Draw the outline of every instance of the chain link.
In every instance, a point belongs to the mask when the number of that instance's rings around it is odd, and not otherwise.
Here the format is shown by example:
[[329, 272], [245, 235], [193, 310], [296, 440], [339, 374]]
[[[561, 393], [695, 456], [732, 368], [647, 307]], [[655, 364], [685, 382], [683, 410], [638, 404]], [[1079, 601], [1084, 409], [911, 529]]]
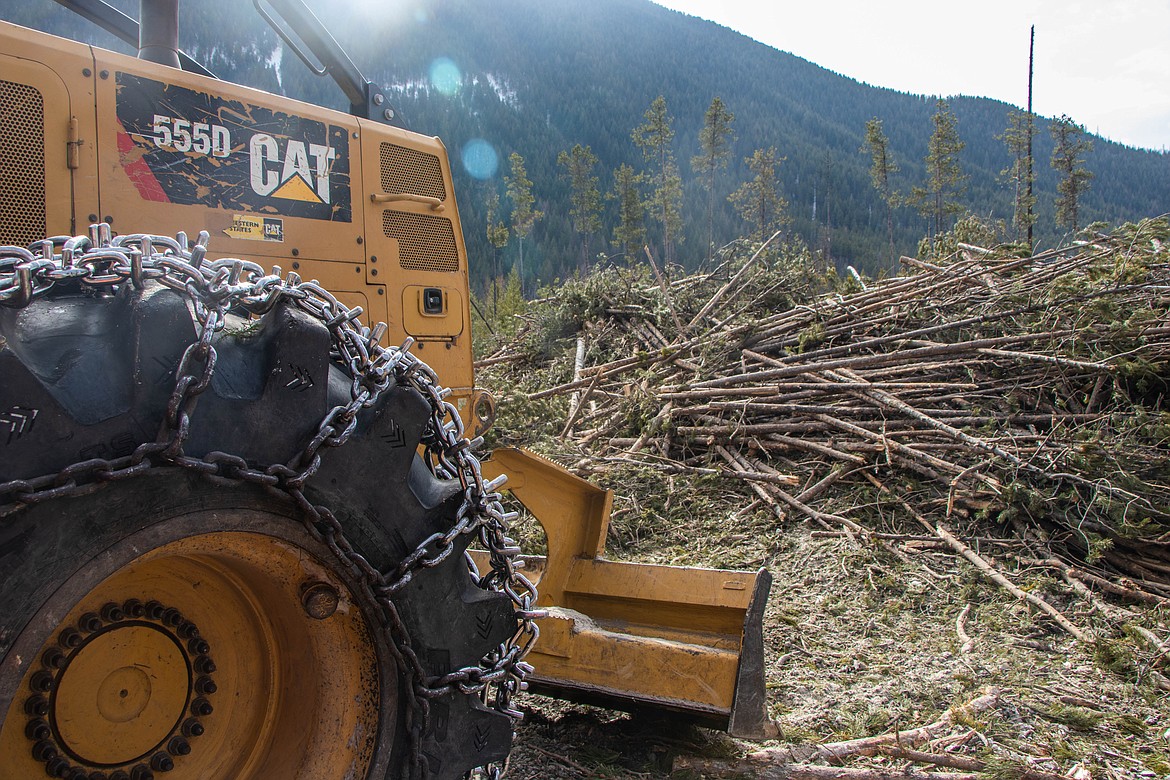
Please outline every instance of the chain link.
[[[538, 637], [536, 590], [514, 565], [518, 549], [506, 533], [516, 514], [503, 511], [499, 491], [505, 477], [485, 482], [473, 451], [481, 441], [469, 442], [458, 414], [433, 370], [410, 352], [411, 339], [400, 347], [381, 347], [386, 325], [361, 326], [361, 308], [348, 308], [315, 281], [303, 281], [293, 272], [282, 278], [279, 266], [268, 273], [256, 263], [235, 259], [206, 259], [208, 234], [202, 231], [193, 246], [182, 232], [174, 238], [143, 234], [113, 237], [107, 224], [96, 224], [86, 236], [49, 238], [26, 247], [0, 246], [0, 306], [25, 307], [61, 283], [108, 290], [129, 284], [141, 289], [151, 280], [183, 295], [193, 307], [199, 336], [185, 351], [176, 370], [176, 381], [156, 441], [140, 444], [132, 454], [114, 459], [90, 459], [70, 465], [55, 474], [0, 483], [0, 518], [26, 505], [92, 492], [107, 483], [179, 466], [218, 479], [253, 483], [289, 495], [302, 511], [305, 528], [358, 574], [365, 595], [382, 609], [393, 655], [405, 679], [412, 777], [423, 774], [421, 743], [428, 724], [429, 700], [454, 693], [480, 696], [486, 704], [515, 719], [522, 715], [511, 703], [533, 668], [523, 660]], [[216, 365], [215, 334], [224, 328], [229, 311], [246, 316], [262, 315], [282, 300], [289, 301], [324, 324], [330, 333], [334, 360], [344, 365], [352, 379], [350, 400], [329, 410], [308, 445], [285, 463], [257, 467], [230, 453], [211, 452], [198, 459], [184, 453], [196, 400], [209, 387]], [[344, 446], [354, 431], [359, 411], [375, 405], [383, 393], [393, 385], [413, 388], [427, 400], [430, 410], [422, 441], [426, 461], [437, 478], [459, 480], [463, 499], [452, 528], [424, 540], [391, 571], [380, 572], [350, 544], [339, 521], [327, 507], [313, 504], [303, 490], [321, 464], [322, 449]], [[418, 573], [434, 567], [448, 558], [463, 535], [475, 535], [489, 554], [490, 569], [481, 576], [469, 556], [465, 557], [477, 586], [507, 594], [513, 604], [518, 623], [517, 632], [478, 663], [437, 676], [426, 675], [393, 599]], [[475, 773], [496, 780], [504, 768], [489, 764]]]

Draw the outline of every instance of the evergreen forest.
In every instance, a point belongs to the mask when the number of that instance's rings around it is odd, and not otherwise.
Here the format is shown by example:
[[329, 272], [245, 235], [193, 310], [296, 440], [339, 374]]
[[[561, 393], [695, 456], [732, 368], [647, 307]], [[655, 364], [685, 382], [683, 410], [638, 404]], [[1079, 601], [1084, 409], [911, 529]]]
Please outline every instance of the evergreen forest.
[[[980, 97], [950, 96], [945, 101], [960, 143], [954, 159], [959, 173], [947, 211], [933, 216], [909, 204], [915, 191], [928, 186], [928, 158], [939, 98], [872, 87], [709, 22], [639, 0], [492, 0], [395, 1], [307, 0], [367, 77], [387, 87], [399, 116], [411, 130], [442, 138], [450, 153], [475, 290], [484, 290], [490, 279], [520, 272], [526, 292], [597, 264], [644, 262], [643, 243], [659, 258], [692, 270], [711, 260], [721, 246], [764, 229], [751, 221], [751, 195], [759, 212], [762, 185], [775, 188], [775, 226], [841, 270], [849, 265], [871, 276], [895, 265], [898, 254], [915, 254], [921, 239], [970, 214], [1011, 241], [1016, 194], [1010, 175], [1014, 161], [1006, 138], [1014, 106]], [[203, 0], [181, 4], [180, 46], [220, 77], [341, 110], [347, 102], [330, 80], [312, 75], [251, 8], [230, 0]], [[1170, 211], [1170, 155], [1087, 136], [1076, 161], [1092, 176], [1078, 193], [1078, 226], [1136, 220]], [[1055, 118], [1035, 118], [1035, 244], [1050, 247], [1070, 231], [1057, 219], [1058, 175], [1052, 166]], [[123, 51], [129, 47], [49, 0], [0, 0], [3, 19]], [[884, 195], [871, 180], [866, 123], [879, 119], [891, 168]], [[726, 113], [711, 149], [710, 111], [716, 101]], [[134, 0], [112, 3], [136, 17]], [[528, 197], [516, 189], [516, 182], [530, 181]]]

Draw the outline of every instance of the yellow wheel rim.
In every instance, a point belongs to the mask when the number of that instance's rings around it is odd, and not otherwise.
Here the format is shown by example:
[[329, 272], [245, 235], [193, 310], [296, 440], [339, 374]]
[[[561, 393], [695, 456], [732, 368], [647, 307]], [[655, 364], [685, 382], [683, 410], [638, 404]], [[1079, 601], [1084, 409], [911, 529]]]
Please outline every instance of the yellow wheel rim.
[[381, 729], [379, 663], [369, 627], [349, 588], [315, 556], [285, 540], [257, 533], [225, 531], [177, 539], [127, 563], [94, 587], [66, 613], [32, 659], [0, 730], [0, 763], [16, 777], [103, 777], [113, 780], [147, 778], [297, 778], [305, 780], [366, 777]]

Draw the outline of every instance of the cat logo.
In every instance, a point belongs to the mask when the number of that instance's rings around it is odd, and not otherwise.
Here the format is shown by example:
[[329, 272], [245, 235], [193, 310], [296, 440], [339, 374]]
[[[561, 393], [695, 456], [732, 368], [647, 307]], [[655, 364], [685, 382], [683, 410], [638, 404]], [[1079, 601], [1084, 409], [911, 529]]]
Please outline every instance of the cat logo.
[[337, 156], [336, 149], [323, 144], [309, 143], [288, 139], [283, 148], [277, 138], [267, 134], [257, 134], [252, 136], [249, 146], [250, 156], [250, 180], [253, 191], [262, 196], [311, 203], [330, 204], [330, 167]]

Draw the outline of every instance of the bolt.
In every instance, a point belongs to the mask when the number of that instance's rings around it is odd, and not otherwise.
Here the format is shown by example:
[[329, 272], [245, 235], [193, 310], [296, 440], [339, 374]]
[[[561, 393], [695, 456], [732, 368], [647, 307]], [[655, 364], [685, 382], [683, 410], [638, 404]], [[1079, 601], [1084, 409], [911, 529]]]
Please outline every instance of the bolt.
[[145, 608], [145, 615], [151, 619], [156, 620], [161, 620], [166, 609], [162, 604], [153, 600], [146, 603]]
[[210, 646], [208, 642], [202, 638], [196, 637], [188, 641], [188, 648], [194, 655], [206, 655], [210, 653]]
[[392, 109], [388, 108], [384, 111], [384, 118], [389, 121], [394, 119], [395, 113]]
[[200, 655], [196, 658], [193, 665], [194, 665], [195, 670], [201, 674], [211, 674], [215, 672], [217, 668], [215, 664], [209, 657]]
[[46, 740], [51, 736], [51, 730], [46, 722], [40, 719], [35, 719], [28, 722], [25, 729], [25, 733], [27, 738], [33, 741]]
[[43, 696], [35, 695], [28, 698], [25, 702], [24, 707], [26, 714], [39, 717], [47, 714], [48, 710], [48, 702]]
[[52, 687], [54, 679], [53, 674], [45, 670], [39, 670], [31, 676], [29, 683], [30, 689], [35, 692], [48, 692]]
[[127, 599], [124, 603], [122, 608], [125, 614], [137, 618], [144, 616], [145, 612], [145, 606], [137, 599]]
[[86, 776], [86, 780], [108, 780], [107, 776], [102, 772], [95, 771]]
[[199, 694], [209, 695], [215, 693], [217, 689], [215, 682], [210, 677], [202, 676], [197, 679], [194, 687]]
[[70, 767], [69, 761], [59, 756], [55, 756], [47, 760], [45, 770], [47, 775], [51, 777], [56, 777], [63, 778]]
[[196, 625], [188, 621], [185, 621], [178, 627], [177, 632], [179, 636], [185, 639], [191, 639], [200, 636], [199, 631]]
[[116, 604], [111, 602], [104, 605], [101, 610], [101, 618], [108, 622], [119, 622], [125, 618], [125, 612]]
[[93, 633], [98, 631], [102, 628], [102, 623], [98, 614], [94, 612], [89, 612], [82, 615], [78, 620], [78, 626], [84, 631], [88, 633]]
[[150, 768], [159, 772], [168, 772], [173, 770], [175, 765], [171, 756], [163, 752], [157, 752], [151, 759]]
[[130, 776], [130, 780], [153, 780], [154, 775], [146, 765], [138, 764], [131, 771]]
[[201, 736], [206, 732], [203, 726], [196, 718], [187, 718], [182, 725], [182, 732], [184, 736], [191, 737], [196, 737]]
[[375, 105], [382, 105], [384, 102], [384, 97], [381, 93], [377, 93], [373, 95], [373, 101]]
[[74, 649], [78, 647], [83, 643], [83, 639], [78, 631], [75, 628], [69, 627], [64, 629], [58, 637], [58, 644], [67, 649]]
[[122, 770], [115, 770], [110, 776], [109, 780], [130, 780], [130, 776]]
[[175, 736], [169, 741], [167, 749], [172, 755], [179, 756], [188, 755], [191, 751], [190, 745], [187, 740], [180, 736]]
[[162, 615], [162, 620], [167, 626], [176, 627], [183, 622], [183, 618], [181, 614], [177, 609], [172, 607], [165, 609]]
[[32, 749], [32, 754], [35, 759], [39, 761], [47, 761], [57, 756], [58, 752], [53, 743], [47, 740], [42, 740], [35, 743]]
[[67, 659], [64, 653], [56, 647], [49, 647], [42, 655], [42, 661], [45, 666], [55, 669], [62, 669], [67, 663]]
[[302, 586], [302, 604], [307, 614], [314, 619], [321, 620], [329, 618], [337, 611], [340, 601], [340, 595], [334, 587], [326, 583], [319, 582]]
[[197, 717], [205, 717], [210, 715], [213, 711], [212, 705], [204, 698], [197, 698], [192, 703], [190, 709], [191, 713]]

